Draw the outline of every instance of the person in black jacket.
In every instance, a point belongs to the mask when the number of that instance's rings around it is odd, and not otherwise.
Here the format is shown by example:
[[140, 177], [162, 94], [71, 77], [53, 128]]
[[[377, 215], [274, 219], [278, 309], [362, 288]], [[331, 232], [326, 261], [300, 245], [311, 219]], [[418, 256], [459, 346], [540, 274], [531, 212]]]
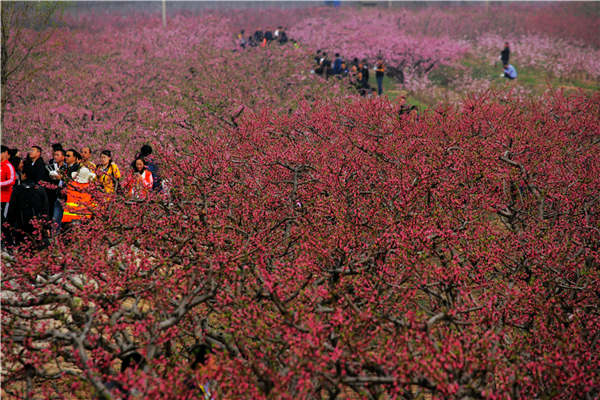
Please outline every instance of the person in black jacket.
[[500, 59], [501, 59], [503, 65], [505, 65], [509, 64], [510, 52], [509, 43], [507, 42], [505, 42], [505, 46], [501, 53]]
[[278, 37], [279, 43], [282, 45], [288, 42], [288, 37], [286, 32], [282, 30], [279, 34]]
[[343, 61], [339, 53], [335, 53], [335, 59], [333, 65], [333, 74], [336, 75], [340, 74], [341, 72], [341, 68]]
[[46, 181], [48, 176], [46, 168], [45, 167], [45, 163], [41, 155], [42, 151], [41, 147], [37, 146], [33, 146], [30, 151], [25, 162], [25, 166], [29, 165], [33, 167], [33, 169], [31, 172], [30, 179], [37, 183], [40, 181]]
[[[22, 183], [13, 187], [11, 198], [5, 222], [9, 225], [7, 242], [11, 245], [17, 245], [23, 242], [28, 237], [33, 239], [33, 233], [37, 230], [33, 220], [37, 218], [43, 222], [48, 220], [48, 199], [45, 190], [32, 178], [36, 175], [35, 167], [30, 164], [26, 164], [23, 169], [22, 174]], [[46, 231], [44, 226], [41, 231]]]
[[369, 68], [368, 64], [366, 60], [363, 60], [362, 75], [362, 80], [361, 84], [363, 88], [368, 89], [369, 87]]
[[327, 53], [323, 53], [323, 60], [322, 64], [323, 70], [323, 75], [324, 73], [326, 79], [328, 79], [329, 76], [332, 75], [332, 64], [328, 56], [327, 57]]
[[49, 174], [49, 182], [52, 186], [46, 188], [49, 204], [49, 215], [53, 215], [56, 201], [58, 198], [61, 189], [64, 184], [62, 177], [67, 175], [66, 174], [67, 165], [65, 161], [66, 153], [64, 149], [58, 147], [53, 154], [53, 162], [49, 162], [47, 167]]
[[268, 42], [274, 41], [273, 40], [273, 33], [269, 30], [267, 30], [264, 35], [264, 38], [266, 38]]
[[382, 58], [380, 57], [379, 56], [377, 61], [376, 68], [376, 72], [377, 90], [379, 96], [383, 93], [383, 81], [385, 69], [385, 66]]

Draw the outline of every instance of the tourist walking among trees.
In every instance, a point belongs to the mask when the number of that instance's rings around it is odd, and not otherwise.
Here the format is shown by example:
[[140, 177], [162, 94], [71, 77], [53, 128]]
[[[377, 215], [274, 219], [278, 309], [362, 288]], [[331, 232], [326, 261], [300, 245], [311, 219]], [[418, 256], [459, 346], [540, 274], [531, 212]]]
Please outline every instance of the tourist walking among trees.
[[288, 39], [286, 31], [282, 29], [279, 33], [279, 37], [278, 40], [281, 45], [282, 45], [288, 42]]
[[505, 44], [504, 48], [501, 52], [501, 54], [500, 58], [503, 65], [505, 65], [509, 64], [510, 54], [509, 42], [505, 42]]
[[54, 204], [54, 209], [52, 217], [53, 223], [53, 233], [56, 234], [60, 230], [63, 219], [64, 208], [61, 200], [66, 200], [66, 193], [64, 189], [71, 181], [74, 173], [77, 173], [81, 167], [79, 163], [81, 160], [81, 156], [75, 149], [70, 149], [66, 151], [65, 160], [66, 167], [60, 172], [59, 190], [57, 194], [57, 199]]
[[37, 182], [41, 181], [46, 180], [47, 175], [46, 174], [45, 163], [41, 155], [42, 151], [41, 147], [37, 146], [33, 146], [31, 149], [25, 162], [25, 166], [29, 165], [33, 167], [30, 171], [30, 180]]
[[363, 88], [368, 89], [369, 87], [369, 69], [368, 64], [366, 60], [363, 60], [362, 73], [362, 80], [361, 84]]
[[19, 184], [20, 182], [20, 169], [22, 169], [22, 162], [23, 162], [22, 158], [18, 156], [19, 151], [15, 148], [8, 150], [9, 156], [9, 161], [14, 168], [16, 172], [16, 180], [15, 184]]
[[270, 43], [273, 39], [273, 35], [271, 31], [269, 30], [267, 30], [264, 35], [266, 40]]
[[92, 152], [90, 147], [87, 146], [82, 148], [81, 153], [81, 159], [82, 157], [81, 165], [86, 167], [91, 171], [95, 171], [96, 167], [96, 166], [91, 160], [91, 156]]
[[323, 59], [322, 63], [323, 73], [326, 79], [332, 74], [331, 62], [326, 52], [324, 53], [323, 54]]
[[377, 59], [376, 70], [376, 76], [378, 91], [378, 95], [381, 95], [383, 92], [383, 80], [385, 68], [385, 66], [382, 58], [381, 57]]
[[48, 165], [49, 177], [49, 181], [54, 187], [46, 189], [49, 205], [49, 215], [54, 216], [54, 210], [56, 207], [56, 202], [59, 197], [60, 191], [63, 185], [62, 177], [66, 174], [67, 166], [65, 162], [65, 151], [61, 148], [57, 148], [53, 154], [54, 161]]
[[81, 157], [80, 153], [73, 149], [70, 149], [65, 152], [65, 161], [67, 165], [67, 172], [66, 170], [67, 175], [65, 180], [71, 179], [72, 173], [78, 171], [81, 167]]
[[34, 180], [36, 173], [35, 167], [31, 164], [25, 164], [22, 173], [22, 183], [13, 187], [5, 221], [9, 224], [8, 236], [7, 241], [10, 245], [17, 245], [23, 242], [26, 237], [34, 233], [36, 227], [32, 224], [34, 218], [47, 218], [47, 213], [49, 208], [47, 195], [44, 189], [38, 185], [38, 181]]
[[135, 169], [135, 162], [139, 157], [143, 160], [145, 164], [147, 169], [151, 172], [153, 180], [153, 184], [152, 189], [157, 191], [161, 189], [161, 181], [158, 164], [157, 164], [152, 155], [153, 151], [152, 147], [148, 144], [144, 144], [141, 148], [139, 153], [136, 156], [134, 160], [131, 165], [132, 168]]
[[10, 199], [13, 187], [16, 182], [16, 170], [9, 160], [9, 149], [7, 146], [1, 145], [1, 154], [0, 158], [1, 162], [0, 196], [0, 209], [1, 217], [5, 218], [7, 214]]
[[72, 178], [66, 187], [66, 201], [63, 213], [62, 224], [69, 223], [91, 217], [91, 210], [94, 206], [92, 197], [90, 193], [90, 182], [94, 180], [95, 174], [86, 167], [83, 166], [77, 171], [72, 172], [71, 178]]
[[333, 74], [337, 75], [341, 73], [341, 67], [343, 63], [343, 61], [339, 53], [335, 53], [335, 58], [333, 66]]
[[125, 184], [127, 191], [127, 197], [133, 200], [144, 200], [148, 198], [148, 195], [153, 186], [153, 178], [152, 174], [148, 169], [145, 161], [142, 157], [135, 159], [132, 173], [128, 178]]
[[101, 153], [101, 161], [96, 170], [96, 174], [100, 183], [102, 184], [103, 190], [106, 193], [113, 193], [117, 191], [119, 186], [119, 181], [121, 177], [120, 171], [118, 167], [112, 160], [112, 153], [108, 150], [103, 150]]
[[349, 75], [349, 71], [346, 63], [343, 61], [340, 68], [340, 76], [342, 77], [346, 77]]

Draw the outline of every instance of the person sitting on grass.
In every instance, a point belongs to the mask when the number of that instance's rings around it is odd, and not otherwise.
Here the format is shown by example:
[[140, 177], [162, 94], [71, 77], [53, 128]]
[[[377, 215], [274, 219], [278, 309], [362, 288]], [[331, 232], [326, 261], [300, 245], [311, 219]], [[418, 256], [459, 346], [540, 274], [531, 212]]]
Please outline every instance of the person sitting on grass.
[[499, 75], [502, 77], [508, 78], [508, 79], [512, 80], [517, 78], [517, 72], [515, 68], [510, 64], [505, 64], [503, 74]]

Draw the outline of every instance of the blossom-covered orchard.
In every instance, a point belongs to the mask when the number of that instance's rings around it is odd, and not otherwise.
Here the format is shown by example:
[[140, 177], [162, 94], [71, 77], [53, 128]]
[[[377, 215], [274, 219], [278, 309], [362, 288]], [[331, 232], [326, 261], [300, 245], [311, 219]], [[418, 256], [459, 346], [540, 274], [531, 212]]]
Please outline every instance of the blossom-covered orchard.
[[[238, 44], [233, 37], [243, 28], [248, 36], [256, 30], [274, 30], [278, 26], [285, 26], [290, 35], [312, 50], [323, 49], [332, 53], [339, 52], [346, 58], [365, 58], [374, 63], [378, 55], [382, 55], [394, 70], [403, 70], [409, 83], [413, 80], [419, 80], [436, 67], [453, 63], [468, 53], [484, 53], [495, 61], [504, 42], [509, 41], [512, 46], [513, 56], [519, 60], [519, 65], [551, 69], [559, 78], [582, 72], [596, 81], [600, 76], [599, 56], [600, 36], [598, 6], [591, 3], [563, 3], [559, 4], [530, 5], [520, 4], [483, 6], [478, 4], [469, 6], [437, 5], [376, 8], [344, 7], [340, 8], [308, 7], [281, 9], [226, 9], [204, 10], [200, 15], [190, 12], [178, 13], [170, 24], [178, 29], [185, 25], [193, 38], [205, 38], [214, 46], [224, 49], [235, 49]], [[89, 27], [91, 18], [84, 14], [73, 18], [72, 23]], [[125, 19], [111, 20], [110, 24], [124, 24]], [[154, 23], [159, 23], [158, 18], [154, 16]]]
[[[219, 398], [379, 398], [411, 398], [425, 392], [436, 398], [597, 397], [599, 256], [598, 205], [598, 138], [600, 97], [565, 98], [557, 94], [540, 105], [472, 99], [459, 110], [441, 110], [418, 118], [398, 116], [399, 108], [385, 101], [353, 102], [346, 105], [302, 103], [290, 116], [269, 111], [243, 113], [234, 126], [223, 124], [216, 135], [189, 131], [190, 150], [165, 154], [165, 167], [173, 182], [171, 203], [160, 199], [132, 206], [117, 200], [99, 198], [94, 220], [42, 253], [21, 252], [3, 275], [3, 321], [4, 391], [15, 394], [30, 370], [37, 394], [63, 396], [72, 390], [120, 397], [120, 390], [109, 391], [108, 383], [120, 382], [121, 390], [147, 397], [191, 398], [199, 389], [190, 382], [214, 381]], [[194, 344], [207, 341], [213, 345], [214, 357], [206, 368], [192, 369]], [[119, 372], [123, 358], [135, 351], [143, 357], [143, 366]]]
[[[217, 25], [192, 23], [198, 17], [182, 15], [164, 32], [156, 16], [136, 19], [94, 19], [64, 27], [53, 36], [49, 68], [11, 93], [2, 142], [16, 147], [60, 141], [67, 145], [112, 149], [119, 163], [125, 166], [141, 143], [152, 142], [171, 189], [145, 203], [127, 204], [121, 198], [95, 193], [94, 217], [41, 252], [22, 247], [2, 269], [2, 391], [8, 398], [198, 398], [202, 384], [217, 398], [438, 398], [594, 398], [599, 396], [600, 186], [600, 94], [550, 91], [541, 98], [517, 98], [493, 92], [465, 98], [455, 107], [436, 107], [420, 115], [402, 113], [401, 104], [382, 98], [362, 100], [336, 80], [325, 81], [309, 75], [311, 48], [286, 46], [235, 53], [217, 45]], [[209, 343], [212, 349], [207, 363], [197, 363], [198, 345]]]
[[206, 39], [205, 26], [190, 19], [173, 20], [174, 27], [166, 33], [151, 17], [126, 20], [138, 20], [138, 25], [124, 24], [119, 18], [83, 21], [92, 28], [81, 29], [78, 24], [57, 30], [47, 45], [52, 50], [46, 69], [39, 71], [32, 80], [10, 89], [2, 143], [23, 149], [33, 145], [61, 142], [77, 145], [86, 143], [96, 150], [108, 148], [115, 154], [118, 164], [129, 160], [141, 144], [150, 140], [175, 150], [185, 143], [189, 131], [215, 131], [214, 122], [226, 116], [234, 115], [243, 108], [258, 112], [266, 106], [285, 112], [303, 100], [312, 100], [334, 92], [340, 102], [352, 92], [339, 82], [326, 82], [310, 76], [310, 61], [306, 51], [289, 46], [270, 48], [264, 51], [239, 53], [216, 48]]

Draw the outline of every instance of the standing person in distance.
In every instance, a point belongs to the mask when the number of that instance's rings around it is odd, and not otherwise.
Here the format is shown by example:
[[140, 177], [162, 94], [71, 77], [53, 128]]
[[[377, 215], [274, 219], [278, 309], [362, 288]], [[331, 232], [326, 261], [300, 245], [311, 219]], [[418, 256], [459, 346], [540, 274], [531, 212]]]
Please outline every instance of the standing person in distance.
[[368, 89], [369, 87], [369, 69], [367, 59], [363, 60], [362, 77], [362, 84], [363, 88]]
[[287, 34], [284, 29], [279, 33], [279, 39], [278, 39], [280, 44], [282, 45], [288, 42], [288, 39]]
[[326, 79], [332, 74], [331, 63], [331, 62], [326, 52], [324, 53], [323, 54], [323, 62], [322, 60], [323, 74], [324, 74]]
[[385, 66], [382, 58], [380, 56], [377, 61], [375, 69], [376, 73], [377, 87], [379, 97], [383, 92], [383, 79], [385, 70]]
[[505, 42], [505, 46], [503, 50], [501, 52], [500, 59], [502, 63], [502, 65], [506, 65], [509, 64], [510, 54], [509, 42]]
[[343, 61], [339, 53], [335, 53], [335, 58], [333, 66], [333, 74], [336, 75], [340, 74], [342, 71], [341, 66], [342, 68]]
[[265, 38], [270, 45], [270, 42], [274, 40], [272, 32], [269, 30], [268, 29], [265, 33]]

